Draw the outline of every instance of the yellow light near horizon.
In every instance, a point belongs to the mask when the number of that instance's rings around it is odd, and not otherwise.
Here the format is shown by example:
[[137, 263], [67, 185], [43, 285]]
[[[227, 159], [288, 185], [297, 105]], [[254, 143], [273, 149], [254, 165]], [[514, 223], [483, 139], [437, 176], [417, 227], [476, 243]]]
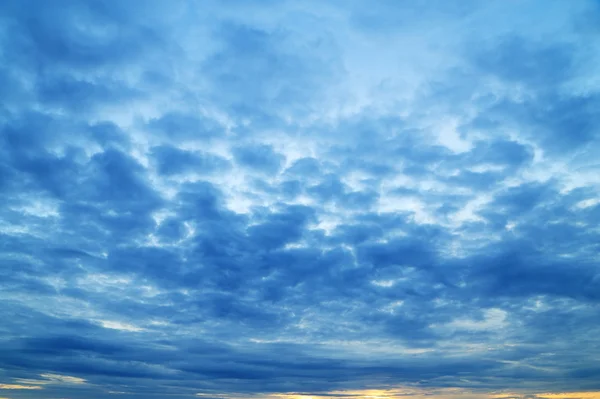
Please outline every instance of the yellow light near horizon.
[[335, 395], [339, 398], [356, 398], [379, 399], [393, 398], [399, 396], [405, 396], [408, 394], [414, 394], [422, 391], [418, 391], [413, 389], [401, 389], [385, 390], [370, 389], [366, 390], [336, 391], [327, 392], [325, 395], [295, 393], [283, 394], [273, 394], [268, 396], [271, 397], [285, 399], [331, 399], [331, 395]]
[[[401, 399], [409, 396], [415, 399], [493, 399], [508, 398], [506, 397], [517, 398], [524, 397], [526, 393], [496, 393], [474, 392], [466, 389], [450, 388], [426, 389], [409, 387], [411, 388], [400, 388], [379, 390], [377, 389], [338, 391], [331, 391], [324, 395], [295, 393], [283, 394], [272, 394], [267, 396], [271, 398], [286, 399], [331, 399], [331, 395], [335, 395], [337, 399]], [[536, 397], [540, 399], [600, 399], [600, 391], [592, 392], [568, 392], [546, 393], [537, 393]]]
[[349, 390], [345, 391], [338, 390], [328, 392], [322, 395], [316, 394], [289, 393], [289, 394], [282, 393], [268, 395], [269, 398], [290, 399], [332, 399], [331, 395], [335, 395], [335, 399], [403, 399], [407, 397], [415, 399], [483, 399], [489, 396], [485, 394], [479, 393], [473, 393], [463, 389], [450, 388], [427, 389], [410, 387], [401, 387], [403, 388], [383, 389]]
[[572, 392], [550, 393], [541, 393], [536, 395], [541, 399], [600, 399], [600, 391], [596, 391], [592, 392]]

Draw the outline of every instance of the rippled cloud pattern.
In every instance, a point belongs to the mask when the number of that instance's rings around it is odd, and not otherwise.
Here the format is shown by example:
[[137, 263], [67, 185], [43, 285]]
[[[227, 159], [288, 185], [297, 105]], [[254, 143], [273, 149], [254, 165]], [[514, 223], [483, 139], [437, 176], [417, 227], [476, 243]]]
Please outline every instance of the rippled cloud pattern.
[[477, 1], [285, 1], [136, 1], [4, 0], [0, 6], [0, 395], [10, 399], [199, 398], [343, 399], [360, 398], [600, 398], [600, 4], [593, 0]]

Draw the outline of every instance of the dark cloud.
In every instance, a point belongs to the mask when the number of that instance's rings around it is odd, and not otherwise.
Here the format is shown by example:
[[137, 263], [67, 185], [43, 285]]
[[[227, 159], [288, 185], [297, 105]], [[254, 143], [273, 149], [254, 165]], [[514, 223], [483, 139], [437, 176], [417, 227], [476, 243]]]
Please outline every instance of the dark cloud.
[[284, 156], [275, 152], [272, 146], [264, 145], [246, 145], [244, 146], [234, 148], [232, 152], [237, 163], [243, 167], [271, 174], [277, 173], [280, 169], [285, 159]]
[[220, 126], [210, 120], [199, 115], [189, 114], [178, 112], [169, 112], [158, 118], [151, 119], [147, 125], [147, 129], [159, 136], [178, 142], [189, 140], [196, 140], [209, 139], [220, 135], [221, 131]]
[[222, 172], [230, 168], [230, 163], [225, 159], [216, 155], [205, 153], [200, 153], [178, 149], [174, 147], [165, 146], [153, 147], [151, 153], [155, 160], [158, 172], [165, 175], [176, 175], [188, 173], [209, 174], [217, 172]]

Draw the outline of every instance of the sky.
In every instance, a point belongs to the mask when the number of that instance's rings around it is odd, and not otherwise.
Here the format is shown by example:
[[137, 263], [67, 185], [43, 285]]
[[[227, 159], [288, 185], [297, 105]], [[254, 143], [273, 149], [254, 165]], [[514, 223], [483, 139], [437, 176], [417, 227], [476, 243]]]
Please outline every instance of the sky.
[[203, 0], [85, 1], [2, 0], [0, 10], [0, 399], [163, 399], [600, 399], [600, 2], [591, 0], [373, 0]]

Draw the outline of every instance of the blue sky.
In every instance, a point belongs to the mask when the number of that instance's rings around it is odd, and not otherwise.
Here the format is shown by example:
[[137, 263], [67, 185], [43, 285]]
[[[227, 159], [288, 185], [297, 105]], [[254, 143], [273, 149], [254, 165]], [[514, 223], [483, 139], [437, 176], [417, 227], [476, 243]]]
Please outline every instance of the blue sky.
[[328, 399], [462, 398], [471, 399], [600, 398], [600, 3], [586, 0], [560, 1], [340, 1], [128, 1], [4, 0], [0, 10], [0, 399], [206, 398]]

